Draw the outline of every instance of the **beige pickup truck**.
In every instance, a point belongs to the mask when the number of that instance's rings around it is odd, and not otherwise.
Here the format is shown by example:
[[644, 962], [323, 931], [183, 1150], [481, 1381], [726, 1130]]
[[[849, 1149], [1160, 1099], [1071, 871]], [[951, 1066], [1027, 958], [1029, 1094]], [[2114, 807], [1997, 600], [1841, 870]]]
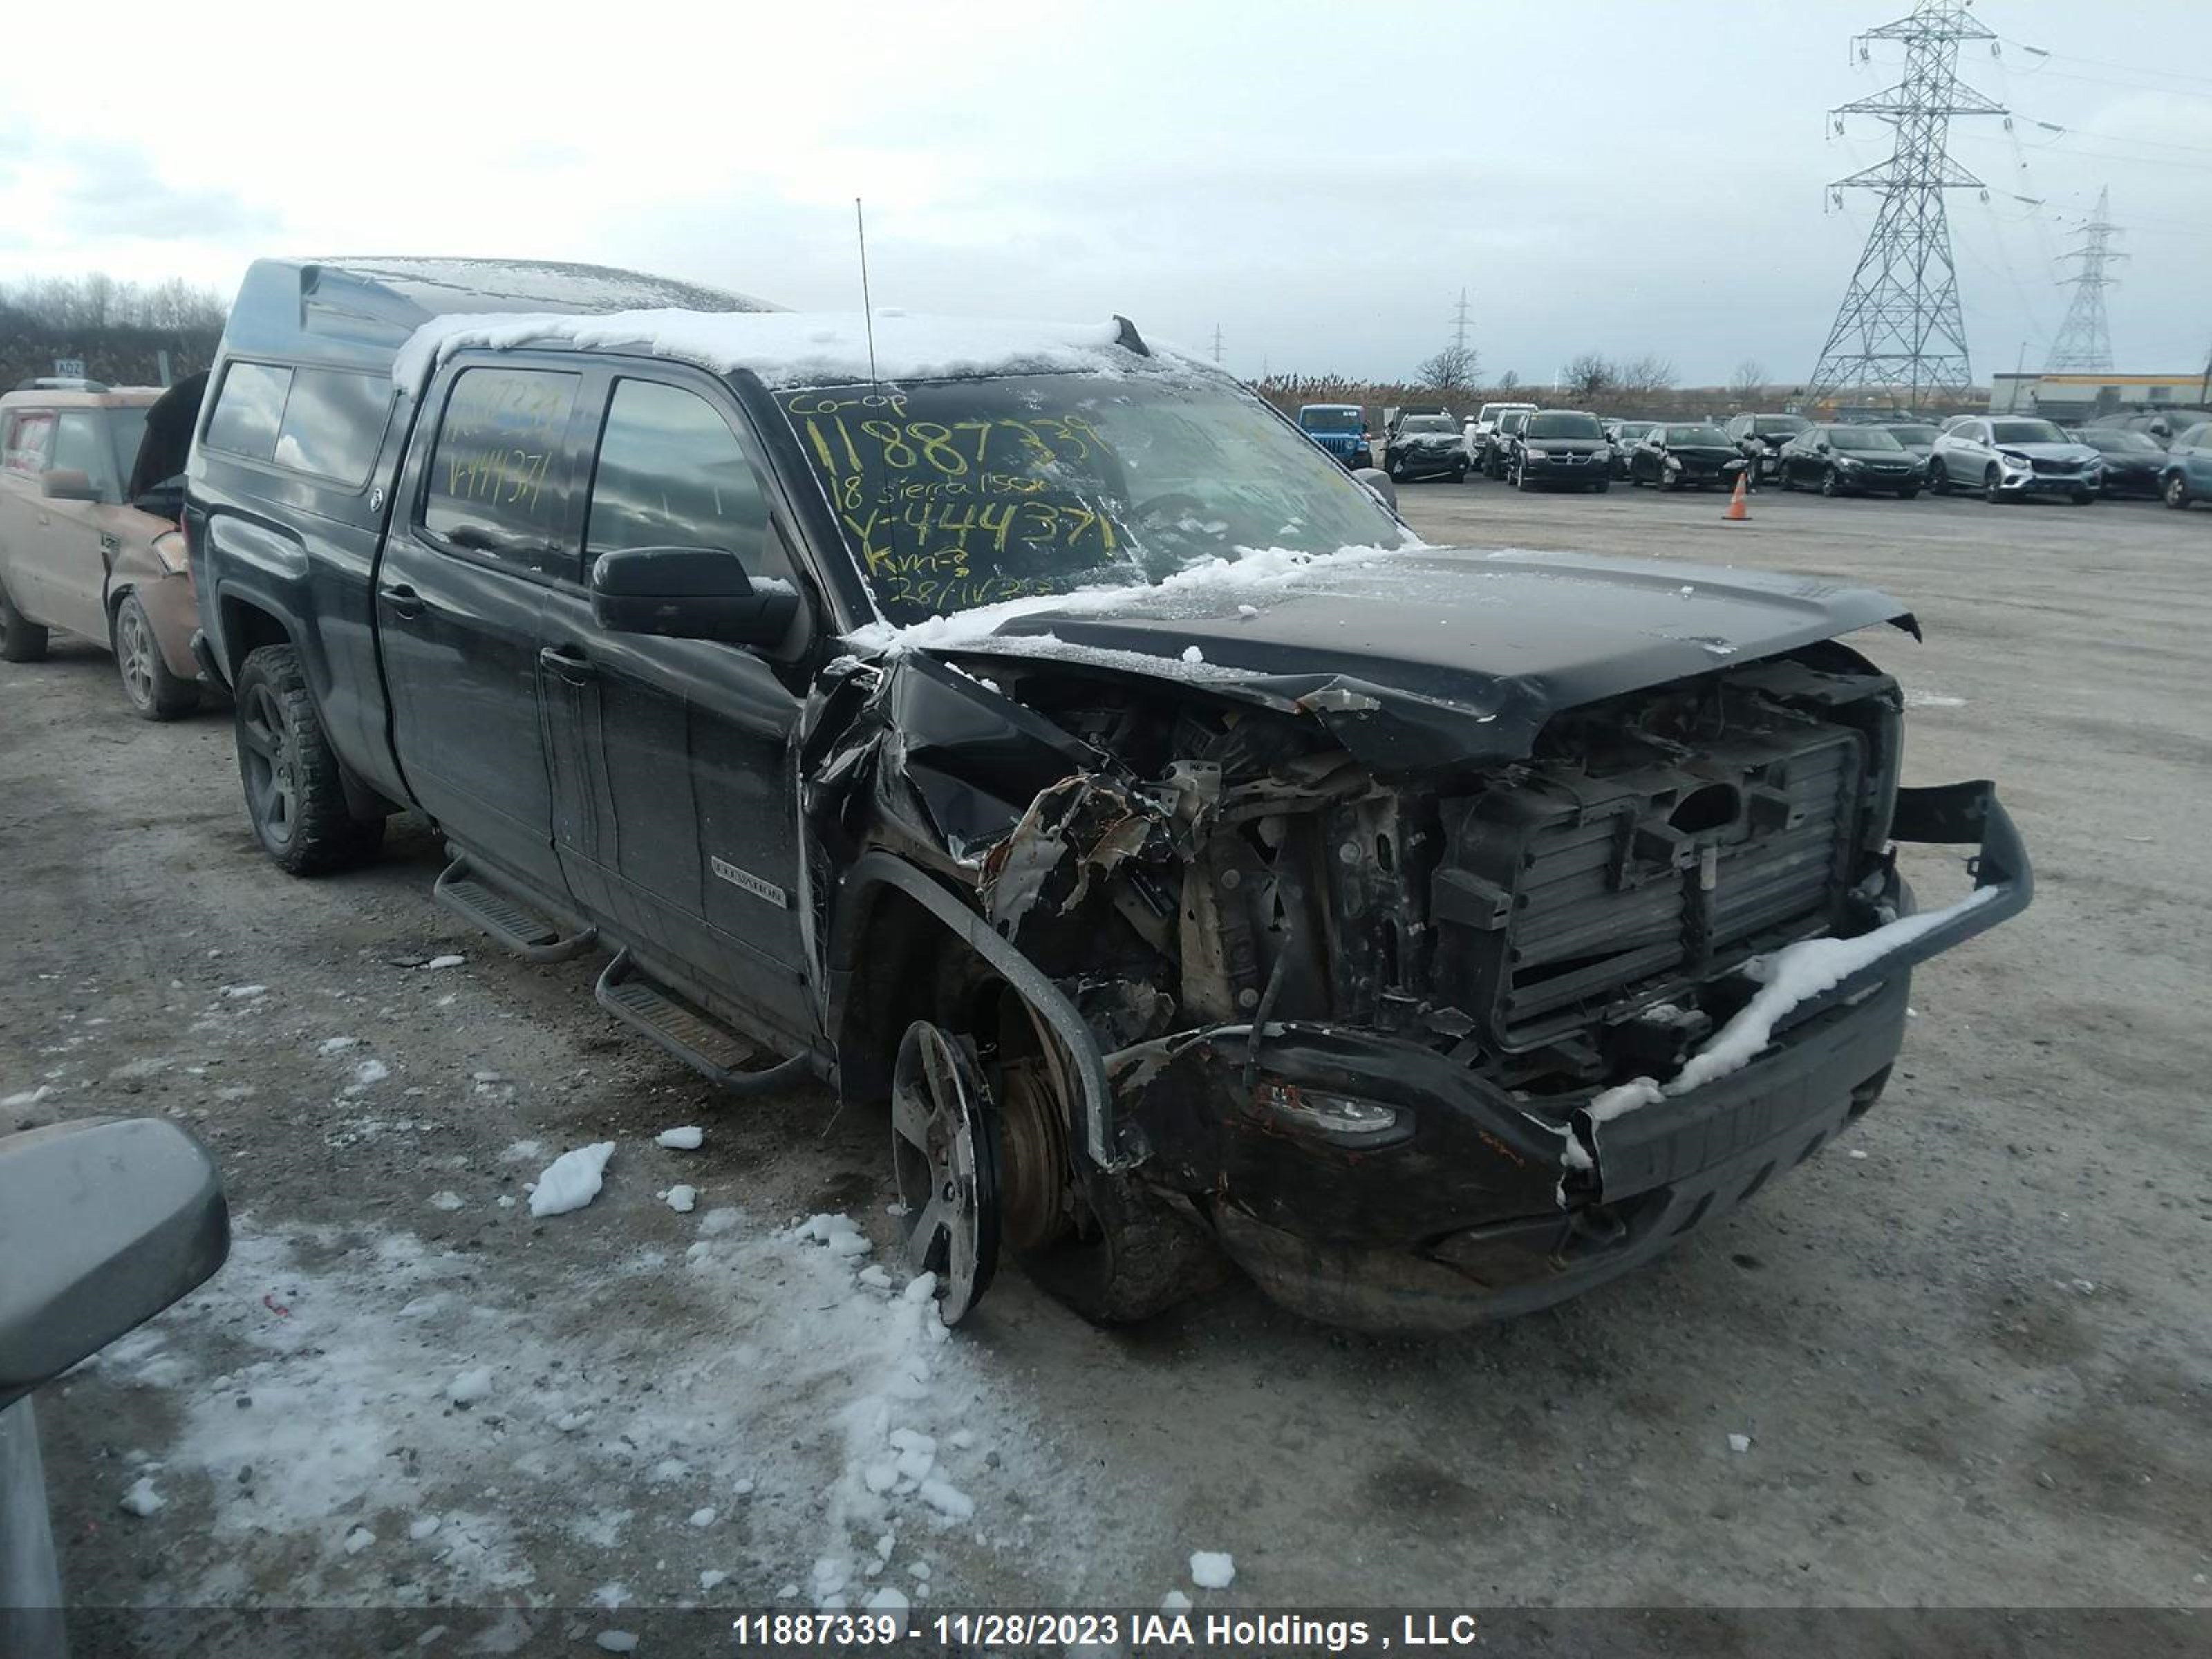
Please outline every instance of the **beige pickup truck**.
[[84, 381], [37, 382], [0, 397], [0, 659], [23, 663], [44, 657], [52, 629], [107, 645], [115, 655], [125, 695], [133, 711], [147, 720], [173, 719], [199, 706], [202, 686], [189, 643], [198, 620], [179, 517], [182, 509], [182, 461], [204, 376], [175, 388], [111, 388]]

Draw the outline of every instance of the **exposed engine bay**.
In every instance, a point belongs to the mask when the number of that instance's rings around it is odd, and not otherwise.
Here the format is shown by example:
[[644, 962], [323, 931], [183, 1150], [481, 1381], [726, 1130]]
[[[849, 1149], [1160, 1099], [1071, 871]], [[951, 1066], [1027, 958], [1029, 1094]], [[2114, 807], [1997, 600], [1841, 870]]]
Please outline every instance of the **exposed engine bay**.
[[[1075, 1000], [1109, 1049], [1205, 1025], [1299, 1019], [1367, 1028], [1418, 1041], [1504, 1085], [1535, 1094], [1585, 1088], [1668, 1063], [1728, 1010], [1697, 1008], [1698, 988], [1753, 955], [1812, 934], [1861, 931], [1876, 919], [1858, 889], [1881, 864], [1898, 765], [1899, 696], [1894, 682], [1832, 646], [1796, 659], [1757, 664], [1573, 710], [1550, 724], [1528, 760], [1460, 777], [1382, 781], [1308, 723], [1113, 684], [993, 666], [1000, 687], [1125, 766], [1128, 781], [1080, 775], [1045, 793], [985, 860], [985, 912], [1030, 956], [1076, 970]], [[1655, 1003], [1679, 1011], [1665, 1024], [1632, 1017]]]

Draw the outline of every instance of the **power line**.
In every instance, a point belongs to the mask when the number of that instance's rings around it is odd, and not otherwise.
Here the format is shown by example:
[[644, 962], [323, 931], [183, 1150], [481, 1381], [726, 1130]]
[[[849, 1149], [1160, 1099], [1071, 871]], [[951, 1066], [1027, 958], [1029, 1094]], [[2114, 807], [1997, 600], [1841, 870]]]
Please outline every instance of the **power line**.
[[1996, 38], [1955, 0], [1919, 0], [1912, 13], [1854, 40], [1854, 52], [1866, 58], [1871, 41], [1901, 41], [1905, 49], [1904, 76], [1894, 87], [1830, 111], [1830, 123], [1839, 134], [1850, 114], [1871, 115], [1892, 125], [1894, 142], [1889, 160], [1834, 182], [1831, 188], [1880, 190], [1884, 199], [1808, 386], [1808, 397], [1815, 400], [1854, 389], [1907, 388], [1913, 404], [1931, 393], [1964, 394], [1972, 383], [1946, 207], [1946, 191], [1963, 188], [1986, 189], [1947, 153], [1953, 115], [2007, 115], [2004, 107], [1957, 79], [1960, 43]]
[[2094, 218], [2081, 228], [2082, 245], [2058, 257], [2063, 261], [2079, 261], [2078, 269], [2068, 281], [2075, 289], [2047, 366], [2054, 370], [2110, 371], [2113, 365], [2104, 292], [2118, 280], [2105, 274], [2107, 264], [2129, 257], [2111, 248], [2110, 240], [2120, 228], [2108, 222], [2108, 188], [2100, 191]]

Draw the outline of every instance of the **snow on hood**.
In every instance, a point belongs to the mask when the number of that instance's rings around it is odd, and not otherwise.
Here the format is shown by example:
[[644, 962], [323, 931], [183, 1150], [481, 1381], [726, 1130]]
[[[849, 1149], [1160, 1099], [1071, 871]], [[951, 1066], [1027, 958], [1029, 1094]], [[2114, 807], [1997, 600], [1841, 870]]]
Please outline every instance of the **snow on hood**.
[[1419, 545], [1311, 555], [1281, 549], [1245, 550], [1237, 559], [1204, 559], [1157, 584], [1092, 587], [1004, 602], [903, 627], [876, 623], [850, 632], [845, 640], [860, 654], [921, 653], [1055, 659], [1202, 685], [1224, 696], [1319, 717], [1356, 757], [1381, 768], [1428, 768], [1525, 756], [1545, 720], [1561, 709], [1782, 652], [1883, 622], [1918, 631], [1903, 606], [1871, 589], [1771, 573], [1518, 550], [1484, 554]]
[[439, 316], [419, 326], [395, 357], [392, 375], [404, 391], [417, 392], [449, 355], [465, 349], [513, 349], [563, 342], [585, 349], [629, 350], [687, 362], [720, 375], [747, 368], [773, 387], [868, 380], [905, 380], [976, 374], [1078, 371], [1111, 376], [1140, 360], [1119, 343], [1120, 323], [1057, 323], [877, 313], [873, 323], [872, 371], [866, 318], [861, 313], [714, 313], [670, 309], [617, 312], [611, 314], [506, 313]]

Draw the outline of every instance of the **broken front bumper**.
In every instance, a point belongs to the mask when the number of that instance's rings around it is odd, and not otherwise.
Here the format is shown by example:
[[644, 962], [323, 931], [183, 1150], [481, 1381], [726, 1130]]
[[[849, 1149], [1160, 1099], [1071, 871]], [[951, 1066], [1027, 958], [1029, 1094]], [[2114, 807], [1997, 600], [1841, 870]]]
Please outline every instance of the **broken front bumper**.
[[[1424, 1046], [1379, 1033], [1291, 1024], [1267, 1027], [1255, 1050], [1248, 1026], [1193, 1035], [1141, 1069], [1163, 1174], [1212, 1170], [1210, 1210], [1224, 1247], [1272, 1297], [1313, 1318], [1365, 1329], [1445, 1330], [1547, 1306], [1627, 1270], [1728, 1210], [1820, 1148], [1877, 1099], [1903, 1040], [1911, 967], [2016, 914], [2031, 898], [2033, 877], [2016, 830], [1987, 782], [1899, 792], [1893, 832], [1899, 840], [1978, 845], [1969, 868], [1990, 896], [1800, 1004], [1776, 1025], [1770, 1047], [1745, 1067], [1599, 1126], [1577, 1098], [1534, 1099], [1510, 1093]], [[1403, 1130], [1363, 1148], [1291, 1128], [1255, 1103], [1247, 1077], [1392, 1107]]]

